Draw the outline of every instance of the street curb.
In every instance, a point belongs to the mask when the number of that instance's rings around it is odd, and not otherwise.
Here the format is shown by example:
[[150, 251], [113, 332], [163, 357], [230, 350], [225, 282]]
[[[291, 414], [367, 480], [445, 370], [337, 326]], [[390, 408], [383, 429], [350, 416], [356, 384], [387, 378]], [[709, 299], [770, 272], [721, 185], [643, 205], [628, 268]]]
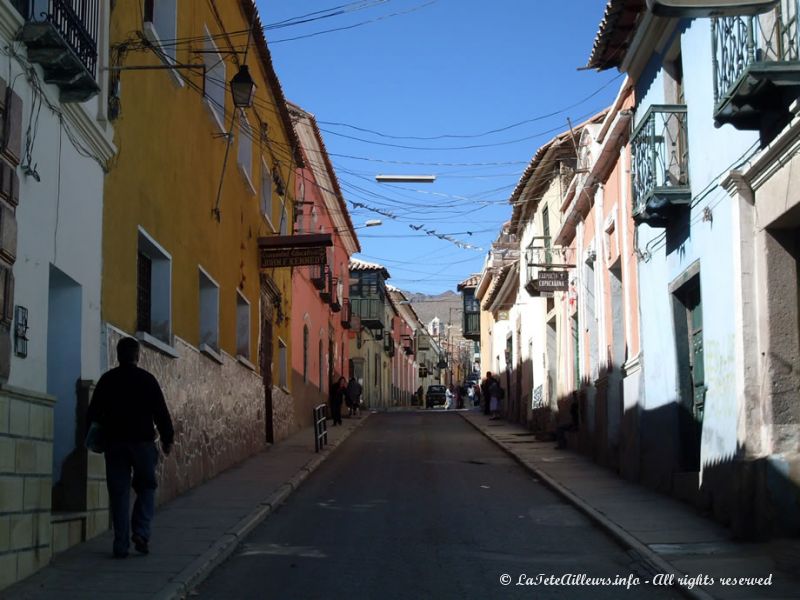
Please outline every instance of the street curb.
[[346, 432], [342, 438], [329, 444], [327, 448], [310, 460], [294, 475], [281, 485], [252, 511], [229, 530], [207, 550], [171, 580], [169, 584], [153, 596], [154, 600], [184, 600], [190, 592], [206, 579], [211, 573], [233, 553], [243, 539], [277, 509], [302, 483], [314, 471], [346, 440], [363, 425], [370, 415], [366, 413], [354, 427]]
[[[640, 555], [643, 559], [654, 572], [674, 575], [676, 580], [684, 574], [663, 558], [622, 528], [546, 473], [521, 458], [511, 447], [497, 439], [474, 422], [465, 414], [461, 414], [462, 418], [487, 438], [498, 446], [551, 489], [562, 496], [609, 534], [619, 544], [627, 550], [631, 550]], [[689, 589], [676, 583], [671, 587], [693, 600], [715, 600], [715, 597], [699, 589]]]

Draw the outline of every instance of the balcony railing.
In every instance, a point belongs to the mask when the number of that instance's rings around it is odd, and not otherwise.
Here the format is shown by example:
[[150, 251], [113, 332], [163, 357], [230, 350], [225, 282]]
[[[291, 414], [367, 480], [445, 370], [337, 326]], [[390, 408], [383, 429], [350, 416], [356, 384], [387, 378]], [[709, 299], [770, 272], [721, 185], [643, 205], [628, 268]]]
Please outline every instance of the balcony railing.
[[327, 264], [323, 265], [316, 265], [311, 267], [311, 281], [315, 288], [320, 291], [324, 290], [326, 286], [329, 273], [329, 269]]
[[789, 107], [800, 94], [800, 31], [798, 27], [798, 0], [782, 0], [777, 8], [763, 15], [723, 17], [712, 20], [714, 68], [715, 121], [718, 125], [729, 123], [740, 129], [760, 130], [763, 138], [786, 124], [791, 117]]
[[59, 85], [61, 102], [82, 102], [94, 96], [100, 89], [96, 81], [98, 52], [97, 45], [99, 29], [99, 0], [15, 0], [13, 4], [26, 20], [20, 36], [28, 48], [28, 56], [31, 61], [42, 65], [46, 82]]
[[638, 127], [634, 131], [631, 139], [633, 168], [633, 217], [639, 223], [646, 223], [652, 226], [665, 226], [678, 206], [685, 205], [691, 201], [691, 189], [689, 184], [687, 122], [687, 111], [685, 105], [655, 105], [650, 107]]

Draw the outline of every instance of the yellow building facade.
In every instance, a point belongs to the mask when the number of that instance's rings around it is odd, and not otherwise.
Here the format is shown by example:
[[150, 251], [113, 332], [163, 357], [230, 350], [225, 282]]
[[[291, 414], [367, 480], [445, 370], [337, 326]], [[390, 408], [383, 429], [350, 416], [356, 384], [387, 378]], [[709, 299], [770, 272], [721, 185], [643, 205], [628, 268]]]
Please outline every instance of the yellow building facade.
[[[173, 496], [205, 480], [287, 434], [292, 417], [290, 358], [291, 269], [259, 270], [258, 238], [292, 233], [294, 173], [301, 159], [286, 105], [252, 0], [193, 2], [170, 0], [118, 2], [111, 16], [112, 89], [109, 106], [120, 151], [106, 178], [104, 211], [102, 312], [109, 369], [116, 364], [115, 344], [122, 335], [136, 336], [142, 343], [141, 365], [155, 374], [161, 383], [177, 429], [176, 450], [166, 463], [160, 501]], [[229, 83], [245, 64], [257, 88], [250, 108], [235, 108]]]

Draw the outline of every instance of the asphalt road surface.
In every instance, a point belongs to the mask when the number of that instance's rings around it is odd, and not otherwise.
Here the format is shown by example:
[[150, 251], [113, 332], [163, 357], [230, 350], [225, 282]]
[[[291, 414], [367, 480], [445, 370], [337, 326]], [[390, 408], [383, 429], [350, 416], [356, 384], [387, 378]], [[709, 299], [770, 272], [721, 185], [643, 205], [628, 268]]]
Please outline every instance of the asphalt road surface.
[[275, 513], [259, 526], [192, 596], [203, 599], [345, 599], [554, 598], [680, 598], [675, 590], [643, 584], [637, 586], [537, 585], [517, 585], [521, 577], [560, 577], [650, 578], [644, 566], [521, 467], [455, 413], [377, 413], [339, 448]]

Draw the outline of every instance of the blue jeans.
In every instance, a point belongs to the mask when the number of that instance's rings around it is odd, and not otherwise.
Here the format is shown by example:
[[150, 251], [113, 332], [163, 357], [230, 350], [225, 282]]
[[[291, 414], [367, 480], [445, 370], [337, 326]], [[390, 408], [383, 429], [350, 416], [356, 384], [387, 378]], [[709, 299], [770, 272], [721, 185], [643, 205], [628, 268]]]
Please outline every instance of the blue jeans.
[[[128, 554], [131, 531], [145, 540], [150, 539], [150, 524], [154, 514], [155, 504], [155, 491], [157, 486], [155, 469], [160, 455], [154, 441], [141, 442], [111, 443], [105, 454], [107, 483], [114, 533], [113, 549], [115, 554]], [[136, 493], [132, 517], [130, 511], [130, 491], [131, 485]]]

